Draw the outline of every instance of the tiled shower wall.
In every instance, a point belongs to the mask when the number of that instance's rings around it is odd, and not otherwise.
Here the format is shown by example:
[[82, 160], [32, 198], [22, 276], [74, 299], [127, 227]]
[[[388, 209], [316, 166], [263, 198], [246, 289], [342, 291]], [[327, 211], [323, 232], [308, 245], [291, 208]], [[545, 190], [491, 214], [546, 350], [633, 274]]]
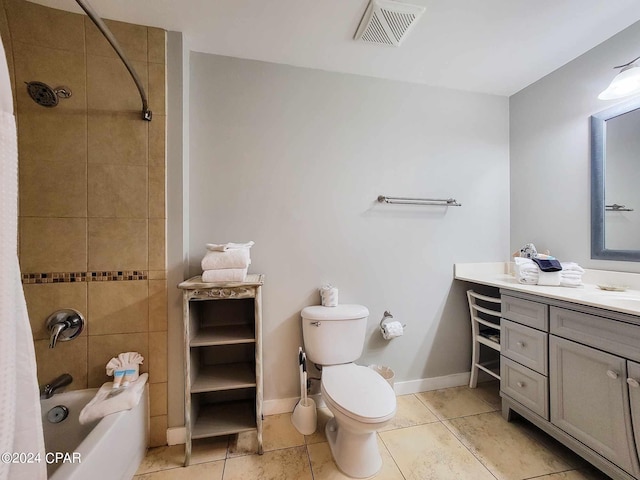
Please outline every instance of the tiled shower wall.
[[[22, 0], [0, 0], [0, 30], [12, 78], [18, 128], [19, 168], [19, 253], [25, 294], [33, 332], [40, 385], [67, 371], [75, 378], [70, 388], [76, 389], [98, 387], [106, 381], [105, 364], [120, 352], [139, 351], [146, 359], [140, 371], [149, 373], [151, 404], [151, 445], [166, 444], [167, 412], [167, 299], [165, 240], [165, 30], [113, 21], [107, 22], [144, 84], [154, 118], [150, 123], [141, 119], [141, 98], [124, 65], [88, 17], [41, 6]], [[62, 308], [75, 308], [84, 314], [87, 324], [81, 336], [50, 349], [44, 322], [51, 313]], [[53, 108], [42, 107], [29, 98], [24, 82], [41, 81], [53, 87], [68, 86], [73, 94]]]

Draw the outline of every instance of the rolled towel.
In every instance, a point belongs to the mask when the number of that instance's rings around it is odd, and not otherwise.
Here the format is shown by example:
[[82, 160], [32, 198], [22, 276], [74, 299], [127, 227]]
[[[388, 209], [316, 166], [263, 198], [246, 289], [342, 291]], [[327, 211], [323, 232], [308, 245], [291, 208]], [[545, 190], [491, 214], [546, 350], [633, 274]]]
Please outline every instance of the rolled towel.
[[99, 419], [107, 415], [121, 411], [132, 409], [139, 404], [148, 376], [148, 373], [143, 373], [138, 379], [127, 387], [122, 387], [114, 390], [112, 382], [104, 383], [94, 397], [81, 411], [79, 417], [80, 424], [86, 424]]
[[223, 252], [229, 250], [245, 248], [249, 248], [254, 245], [253, 241], [243, 243], [235, 243], [231, 242], [224, 244], [214, 244], [210, 243], [206, 244], [206, 248], [211, 251], [218, 251]]
[[241, 282], [246, 279], [247, 272], [247, 268], [236, 268], [234, 269], [225, 269], [209, 270], [205, 270], [202, 275], [202, 281], [206, 283], [227, 282], [234, 282], [232, 281]]
[[201, 265], [203, 271], [221, 269], [246, 269], [251, 262], [250, 257], [250, 252], [249, 248], [242, 248], [238, 249], [233, 249], [221, 252], [208, 250], [206, 254], [202, 260]]
[[[106, 374], [109, 376], [113, 376], [115, 370], [123, 370], [127, 368], [135, 368], [136, 372], [138, 371], [138, 366], [143, 363], [143, 357], [137, 352], [124, 352], [113, 358], [107, 363], [106, 368]], [[134, 379], [137, 378], [137, 372]]]
[[142, 355], [137, 352], [127, 352], [118, 354], [118, 358], [123, 365], [138, 365], [143, 363], [143, 359]]
[[121, 363], [120, 363], [119, 359], [118, 359], [114, 357], [107, 363], [106, 368], [106, 374], [109, 376], [113, 376], [114, 372], [122, 367]]

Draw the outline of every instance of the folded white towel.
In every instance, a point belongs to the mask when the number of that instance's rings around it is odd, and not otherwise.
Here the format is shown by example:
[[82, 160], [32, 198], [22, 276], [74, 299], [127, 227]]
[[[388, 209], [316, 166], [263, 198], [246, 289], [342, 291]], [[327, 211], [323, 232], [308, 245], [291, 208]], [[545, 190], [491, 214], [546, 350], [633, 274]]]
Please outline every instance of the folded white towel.
[[237, 268], [235, 269], [225, 269], [209, 270], [205, 270], [202, 275], [202, 281], [206, 283], [224, 282], [226, 281], [233, 282], [231, 281], [241, 282], [245, 280], [247, 273], [247, 268]]
[[519, 283], [531, 285], [536, 285], [538, 281], [538, 278], [526, 277], [518, 277], [518, 279]]
[[[143, 373], [138, 379], [127, 387], [121, 387], [117, 389], [112, 389], [113, 383], [109, 382], [103, 384], [94, 397], [81, 411], [79, 417], [80, 424], [86, 424], [110, 414], [125, 410], [131, 409], [138, 405], [143, 392], [148, 377], [148, 373]], [[110, 396], [112, 390], [114, 394]]]
[[201, 262], [202, 271], [221, 269], [240, 269], [247, 268], [251, 262], [250, 257], [250, 250], [246, 247], [241, 249], [233, 249], [222, 252], [218, 251], [208, 251]]
[[217, 244], [207, 243], [206, 248], [211, 251], [218, 251], [223, 252], [229, 250], [245, 248], [249, 248], [254, 245], [253, 241], [243, 243], [233, 243], [233, 242], [222, 244]]
[[562, 262], [561, 265], [563, 269], [562, 271], [565, 272], [573, 272], [584, 273], [584, 269], [574, 262]]
[[536, 264], [531, 260], [527, 258], [518, 257], [514, 258], [515, 264], [515, 273], [517, 278], [525, 274], [529, 273], [536, 274], [539, 270]]
[[514, 257], [515, 267], [515, 275], [519, 283], [530, 285], [561, 286], [570, 287], [578, 287], [583, 285], [582, 280], [584, 269], [574, 262], [565, 262], [561, 263], [563, 270], [555, 272], [542, 272], [532, 260], [526, 258]]
[[583, 286], [583, 284], [581, 278], [579, 279], [575, 279], [563, 277], [561, 277], [561, 278], [560, 286], [569, 287], [578, 287]]
[[574, 272], [566, 272], [562, 271], [560, 275], [564, 278], [572, 278], [581, 279], [583, 274], [582, 273]]
[[537, 284], [544, 286], [559, 286], [561, 282], [561, 271], [549, 272], [540, 271], [539, 274]]

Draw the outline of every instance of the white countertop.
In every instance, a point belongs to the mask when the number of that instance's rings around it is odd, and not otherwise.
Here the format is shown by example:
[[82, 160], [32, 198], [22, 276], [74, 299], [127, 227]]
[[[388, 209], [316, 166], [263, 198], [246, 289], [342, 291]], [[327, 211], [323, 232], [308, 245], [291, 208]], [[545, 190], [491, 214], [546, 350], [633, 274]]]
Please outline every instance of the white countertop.
[[[585, 270], [583, 277], [584, 286], [575, 288], [568, 287], [528, 285], [520, 284], [514, 276], [509, 273], [510, 267], [509, 263], [497, 262], [495, 263], [478, 263], [454, 264], [454, 278], [459, 280], [506, 289], [579, 304], [640, 316], [640, 274], [594, 270]], [[623, 292], [606, 291], [599, 288], [603, 284], [625, 285], [629, 288]]]

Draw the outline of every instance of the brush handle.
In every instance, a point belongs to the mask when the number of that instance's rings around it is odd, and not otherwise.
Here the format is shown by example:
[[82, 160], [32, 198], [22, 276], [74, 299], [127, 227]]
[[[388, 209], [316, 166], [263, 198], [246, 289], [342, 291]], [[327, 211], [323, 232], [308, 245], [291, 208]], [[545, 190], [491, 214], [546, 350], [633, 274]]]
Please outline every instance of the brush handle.
[[307, 373], [305, 370], [303, 373], [303, 386], [304, 384], [303, 393], [303, 406], [308, 406], [307, 403]]
[[306, 353], [302, 352], [302, 359], [303, 359], [302, 363], [303, 377], [303, 387], [302, 391], [303, 399], [303, 406], [307, 407], [307, 378], [306, 357]]
[[299, 378], [300, 384], [301, 398], [300, 402], [303, 406], [302, 399], [303, 401], [303, 393], [305, 390], [304, 370], [303, 361], [303, 352], [301, 347], [299, 347], [299, 353], [298, 357], [299, 361]]

